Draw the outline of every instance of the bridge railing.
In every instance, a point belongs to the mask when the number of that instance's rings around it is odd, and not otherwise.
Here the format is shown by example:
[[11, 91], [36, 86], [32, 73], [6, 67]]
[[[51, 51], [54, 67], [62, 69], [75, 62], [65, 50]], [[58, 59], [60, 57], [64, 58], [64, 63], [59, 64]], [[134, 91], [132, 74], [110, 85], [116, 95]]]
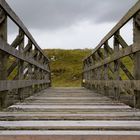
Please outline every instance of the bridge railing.
[[[119, 22], [103, 39], [99, 44], [88, 57], [84, 59], [83, 64], [83, 85], [84, 87], [96, 90], [99, 92], [114, 98], [115, 99], [123, 101], [135, 107], [136, 107], [140, 108], [140, 1], [138, 1], [127, 13]], [[131, 21], [132, 21], [133, 27], [133, 41], [132, 45], [128, 45], [128, 44], [122, 36], [121, 33], [121, 29]], [[113, 39], [112, 43], [113, 45], [112, 46], [108, 43], [112, 41], [110, 40]], [[125, 60], [130, 63], [125, 63]]]
[[[24, 25], [17, 15], [15, 13], [5, 1], [6, 0], [0, 0], [0, 105], [1, 107], [5, 107], [29, 96], [36, 92], [37, 92], [50, 86], [51, 84], [51, 76], [48, 57], [45, 55], [32, 36], [28, 30]], [[8, 19], [9, 19], [17, 26], [18, 30], [18, 34], [17, 36], [11, 44], [8, 43]]]

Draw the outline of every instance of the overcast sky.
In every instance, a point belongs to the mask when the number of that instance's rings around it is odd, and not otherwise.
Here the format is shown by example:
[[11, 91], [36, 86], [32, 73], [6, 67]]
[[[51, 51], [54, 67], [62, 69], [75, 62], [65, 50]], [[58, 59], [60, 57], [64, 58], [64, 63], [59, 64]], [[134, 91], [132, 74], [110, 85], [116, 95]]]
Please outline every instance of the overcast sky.
[[[135, 4], [137, 0], [39, 0], [7, 0], [7, 1], [27, 27], [41, 48], [60, 48], [65, 49], [92, 48], [96, 47], [99, 42], [111, 29], [129, 9]], [[16, 30], [12, 29], [9, 29], [10, 35], [10, 41], [16, 34]], [[131, 27], [131, 25], [128, 25], [125, 30], [124, 35]], [[126, 39], [129, 40], [129, 36], [127, 36]], [[15, 26], [9, 26], [13, 28]]]

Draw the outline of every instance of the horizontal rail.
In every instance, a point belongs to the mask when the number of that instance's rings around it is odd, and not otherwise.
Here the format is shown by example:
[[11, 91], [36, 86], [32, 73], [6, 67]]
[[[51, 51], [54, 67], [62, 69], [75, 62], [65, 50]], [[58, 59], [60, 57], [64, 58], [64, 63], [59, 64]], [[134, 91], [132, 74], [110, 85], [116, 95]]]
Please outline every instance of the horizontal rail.
[[16, 89], [28, 87], [35, 85], [45, 84], [49, 84], [51, 82], [48, 80], [49, 81], [45, 80], [14, 80], [10, 81], [9, 79], [9, 81], [3, 80], [1, 81], [0, 82], [0, 91], [3, 91]]
[[110, 89], [110, 87], [114, 88], [112, 87], [119, 88], [127, 90], [131, 89], [134, 90], [140, 90], [140, 80], [125, 80], [121, 81], [111, 80], [105, 80], [107, 81], [103, 80], [88, 80], [90, 81], [86, 80], [85, 83], [86, 84], [94, 85], [95, 86], [102, 85], [102, 87], [109, 87]]

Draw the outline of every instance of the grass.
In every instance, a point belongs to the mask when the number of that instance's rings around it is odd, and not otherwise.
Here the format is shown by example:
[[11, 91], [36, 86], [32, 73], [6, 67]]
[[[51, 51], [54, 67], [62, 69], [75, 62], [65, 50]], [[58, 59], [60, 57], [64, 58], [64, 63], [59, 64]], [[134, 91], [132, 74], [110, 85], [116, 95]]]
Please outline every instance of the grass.
[[81, 50], [81, 49], [74, 50], [70, 50], [54, 49], [46, 49], [48, 50], [44, 50], [47, 54], [51, 60], [52, 79], [52, 85], [56, 87], [80, 87], [81, 85], [81, 79], [82, 65], [82, 61], [85, 57], [91, 53], [91, 50], [89, 49], [85, 49]]
[[[89, 49], [68, 50], [56, 49], [48, 49], [43, 51], [48, 55], [51, 60], [52, 79], [52, 82], [53, 86], [60, 87], [77, 87], [81, 86], [81, 81], [82, 63], [83, 58], [84, 58], [91, 53], [91, 50]], [[131, 57], [126, 57], [122, 59], [121, 60], [129, 71], [133, 74], [133, 61], [129, 58]], [[127, 80], [128, 78], [124, 72], [120, 68], [120, 75], [123, 80]], [[112, 66], [114, 67], [114, 65], [112, 62]], [[111, 73], [110, 73], [111, 75], [113, 74]]]

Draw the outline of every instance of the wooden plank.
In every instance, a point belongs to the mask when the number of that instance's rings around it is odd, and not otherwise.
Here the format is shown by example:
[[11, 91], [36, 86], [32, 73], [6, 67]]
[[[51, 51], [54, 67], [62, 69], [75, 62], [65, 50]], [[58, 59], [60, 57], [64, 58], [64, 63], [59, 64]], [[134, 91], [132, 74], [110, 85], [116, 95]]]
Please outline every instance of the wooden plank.
[[79, 113], [75, 114], [70, 113], [64, 114], [63, 112], [58, 114], [54, 113], [55, 114], [51, 113], [45, 113], [47, 112], [43, 113], [44, 112], [30, 113], [29, 115], [28, 111], [25, 115], [25, 112], [21, 113], [22, 112], [15, 114], [17, 113], [12, 114], [14, 113], [11, 113], [7, 114], [9, 113], [0, 114], [0, 121], [21, 121], [25, 120], [23, 121], [32, 120], [131, 120], [136, 121], [140, 120], [140, 113], [139, 116], [137, 112], [137, 116], [134, 116], [135, 112], [134, 114], [129, 112], [125, 113], [121, 112], [120, 114], [118, 113], [100, 113], [86, 114]]
[[[86, 131], [82, 130], [78, 131], [72, 130], [65, 130], [61, 131], [57, 130], [53, 131], [52, 130], [40, 131], [34, 131], [30, 130], [28, 131], [24, 131], [20, 130], [22, 131], [1, 131], [0, 136], [4, 136], [3, 137], [7, 135], [7, 138], [9, 137], [9, 139], [2, 139], [0, 140], [11, 140], [10, 138], [9, 136], [13, 136], [13, 138], [12, 140], [15, 140], [16, 135], [17, 136], [20, 136], [20, 138], [23, 138], [19, 140], [23, 140], [25, 135], [25, 138], [25, 140], [27, 140], [26, 138], [28, 138], [27, 136], [37, 137], [36, 138], [35, 140], [40, 140], [40, 137], [43, 136], [44, 136], [43, 140], [46, 140], [47, 136], [51, 136], [47, 139], [52, 140], [52, 139], [54, 135], [54, 140], [58, 139], [59, 140], [79, 140], [84, 139], [82, 140], [87, 140], [86, 138], [89, 140], [93, 140], [93, 138], [95, 138], [95, 140], [112, 140], [111, 138], [113, 135], [115, 140], [126, 140], [123, 138], [128, 138], [128, 140], [138, 140], [140, 138], [138, 137], [136, 138], [138, 139], [133, 139], [132, 136], [136, 136], [140, 136], [140, 131], [131, 131], [131, 135], [130, 132], [130, 131], [98, 131]], [[73, 138], [71, 139], [67, 138], [70, 136], [73, 136]], [[100, 136], [99, 139], [96, 137], [92, 137], [93, 136]], [[116, 137], [114, 136], [123, 136], [121, 137]], [[32, 140], [33, 139], [29, 139], [28, 140]], [[74, 138], [75, 136], [75, 139], [72, 139]], [[92, 138], [90, 139], [89, 139], [90, 137]], [[85, 135], [86, 137], [84, 137]], [[120, 138], [122, 139], [118, 139]], [[128, 137], [125, 137], [126, 136]], [[78, 138], [79, 137], [81, 138]]]
[[11, 47], [15, 48], [19, 47], [17, 46], [20, 45], [24, 37], [24, 34], [19, 34], [16, 38], [11, 44]]
[[49, 83], [51, 82], [48, 80], [14, 80], [10, 81], [2, 80], [0, 82], [0, 91], [12, 90], [15, 89], [27, 87], [38, 84], [42, 84]]
[[107, 81], [101, 80], [94, 80], [90, 81], [86, 80], [86, 83], [96, 84], [95, 85], [97, 84], [106, 86], [111, 87], [121, 87], [119, 88], [129, 89], [140, 90], [140, 80], [126, 80], [122, 81], [110, 80], [105, 80]]
[[101, 105], [97, 105], [99, 106], [94, 105], [90, 106], [86, 105], [88, 106], [79, 105], [81, 106], [73, 105], [66, 105], [68, 106], [64, 105], [66, 106], [62, 105], [13, 105], [8, 108], [16, 108], [20, 109], [18, 108], [25, 109], [32, 109], [30, 110], [35, 109], [59, 109], [57, 110], [62, 109], [84, 109], [88, 110], [93, 109], [113, 109], [111, 108], [116, 109], [130, 109], [130, 107], [125, 105], [124, 106], [120, 105], [122, 106], [116, 105], [113, 106], [109, 105], [103, 105], [105, 106]]
[[[25, 132], [23, 131], [8, 131], [7, 133], [2, 132], [2, 134], [4, 134], [4, 136], [2, 135], [0, 136], [0, 140], [16, 140], [14, 139], [21, 140], [138, 140], [140, 136], [139, 137], [138, 132], [134, 131], [130, 134], [128, 132], [127, 130], [127, 134], [126, 131], [122, 131], [123, 132], [119, 135], [118, 134], [120, 131], [117, 133], [113, 133], [112, 135], [108, 135], [110, 134], [108, 133], [112, 131], [105, 131], [104, 133], [96, 132], [89, 132], [91, 131], [86, 132], [80, 131], [79, 133], [75, 131], [76, 132], [70, 131], [72, 132], [68, 131], [69, 132], [65, 131], [64, 132], [58, 131], [47, 131], [43, 132], [35, 131], [29, 131], [29, 134], [26, 130]], [[27, 132], [28, 135], [24, 134]], [[125, 135], [128, 134], [129, 134], [128, 136]], [[8, 136], [5, 135], [7, 134]], [[72, 134], [73, 132], [73, 136]]]
[[140, 121], [103, 121], [99, 120], [101, 121], [1, 121], [0, 124], [0, 130], [30, 130], [28, 129], [33, 130], [68, 130], [120, 130], [124, 131], [127, 130], [140, 131]]

